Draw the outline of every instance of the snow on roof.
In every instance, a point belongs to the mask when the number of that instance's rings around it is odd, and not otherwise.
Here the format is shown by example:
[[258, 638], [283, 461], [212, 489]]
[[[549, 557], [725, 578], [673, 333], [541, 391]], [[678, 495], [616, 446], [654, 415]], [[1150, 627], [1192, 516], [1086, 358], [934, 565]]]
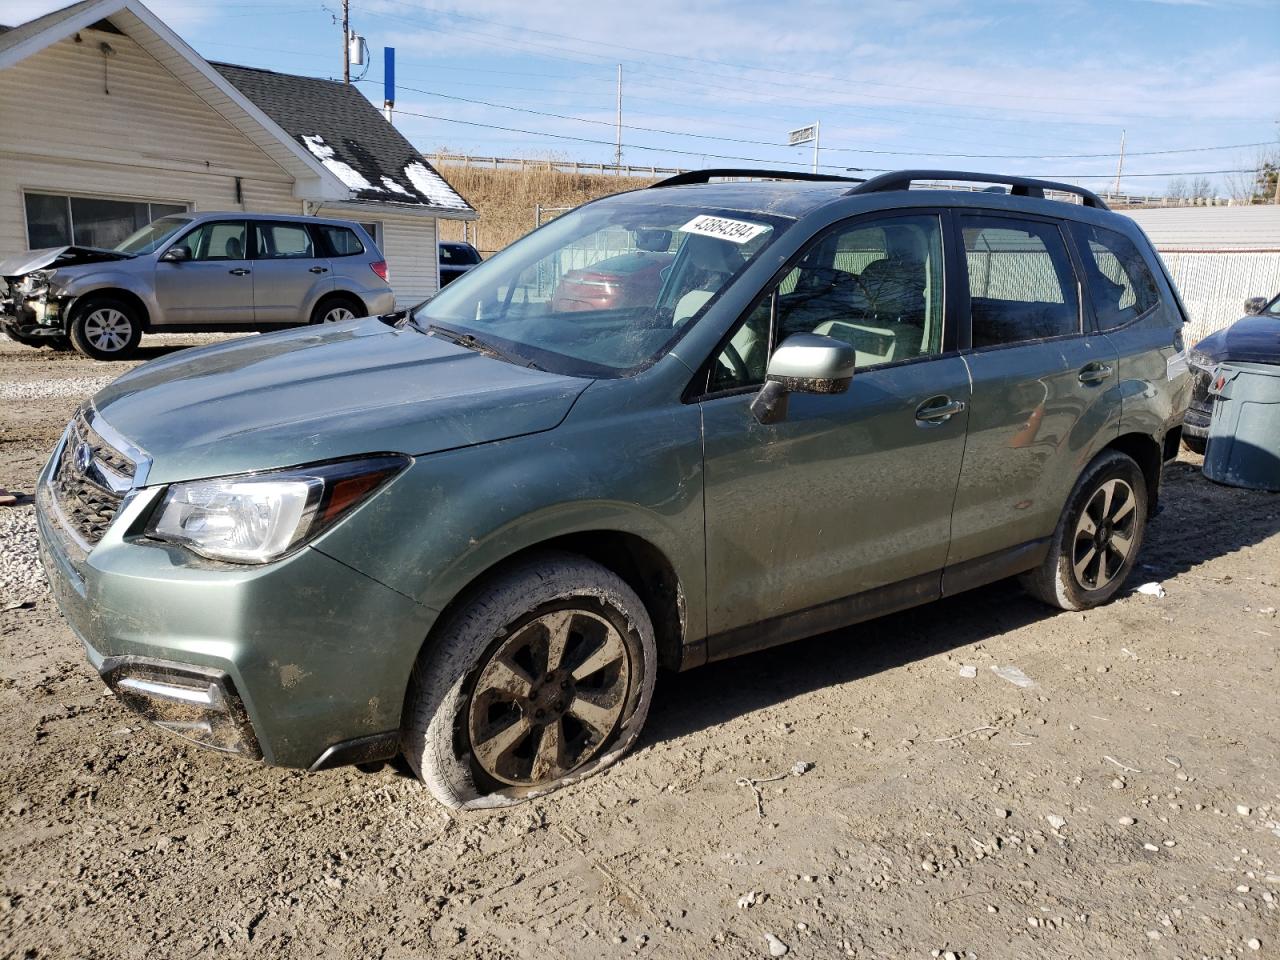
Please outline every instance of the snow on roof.
[[419, 161], [407, 165], [404, 169], [404, 173], [418, 193], [429, 198], [432, 203], [438, 206], [460, 209], [469, 209], [466, 203], [438, 174], [423, 163]]
[[318, 161], [354, 193], [354, 199], [402, 205], [413, 205], [466, 214], [473, 213], [473, 208], [424, 160], [419, 152], [354, 85], [229, 64], [213, 62], [212, 66], [295, 140], [302, 144]]

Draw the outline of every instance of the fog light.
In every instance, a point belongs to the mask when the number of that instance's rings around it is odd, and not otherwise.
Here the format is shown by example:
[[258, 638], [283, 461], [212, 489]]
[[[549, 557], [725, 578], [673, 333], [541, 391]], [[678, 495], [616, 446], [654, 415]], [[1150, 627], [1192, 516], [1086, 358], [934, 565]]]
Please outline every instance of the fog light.
[[230, 678], [220, 671], [169, 662], [126, 657], [107, 659], [102, 668], [103, 679], [115, 695], [128, 707], [159, 727], [204, 747], [259, 759], [261, 754], [246, 713]]

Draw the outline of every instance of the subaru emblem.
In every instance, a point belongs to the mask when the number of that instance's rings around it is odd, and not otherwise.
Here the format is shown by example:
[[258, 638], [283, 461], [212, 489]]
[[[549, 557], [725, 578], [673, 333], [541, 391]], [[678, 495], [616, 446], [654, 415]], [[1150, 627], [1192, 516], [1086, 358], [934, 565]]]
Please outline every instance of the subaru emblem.
[[74, 454], [74, 463], [78, 471], [82, 474], [86, 474], [91, 466], [93, 458], [93, 449], [88, 443], [82, 442], [77, 445]]

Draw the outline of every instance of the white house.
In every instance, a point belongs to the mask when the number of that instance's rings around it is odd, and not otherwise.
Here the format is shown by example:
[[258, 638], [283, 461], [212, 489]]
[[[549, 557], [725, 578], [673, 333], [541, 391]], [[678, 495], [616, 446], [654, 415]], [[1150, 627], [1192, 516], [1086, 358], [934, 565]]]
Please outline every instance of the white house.
[[157, 216], [179, 210], [260, 212], [336, 216], [365, 223], [381, 247], [398, 301], [410, 304], [435, 292], [439, 285], [436, 245], [438, 219], [475, 220], [476, 214], [366, 98], [351, 84], [205, 61], [139, 0], [84, 0], [0, 33], [0, 250], [0, 259], [30, 249], [73, 243], [109, 247]]

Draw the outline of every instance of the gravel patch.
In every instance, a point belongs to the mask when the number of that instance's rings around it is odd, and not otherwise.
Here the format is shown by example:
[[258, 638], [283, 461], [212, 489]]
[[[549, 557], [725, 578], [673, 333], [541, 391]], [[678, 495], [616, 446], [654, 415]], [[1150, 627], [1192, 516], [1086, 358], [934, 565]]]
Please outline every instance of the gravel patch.
[[27, 380], [0, 380], [0, 400], [7, 401], [64, 398], [70, 399], [85, 398], [91, 396], [107, 386], [116, 379], [116, 374], [100, 377], [74, 377], [51, 379]]
[[48, 585], [39, 561], [37, 550], [35, 509], [33, 503], [14, 507], [0, 507], [0, 608], [14, 604], [34, 600], [48, 592]]

